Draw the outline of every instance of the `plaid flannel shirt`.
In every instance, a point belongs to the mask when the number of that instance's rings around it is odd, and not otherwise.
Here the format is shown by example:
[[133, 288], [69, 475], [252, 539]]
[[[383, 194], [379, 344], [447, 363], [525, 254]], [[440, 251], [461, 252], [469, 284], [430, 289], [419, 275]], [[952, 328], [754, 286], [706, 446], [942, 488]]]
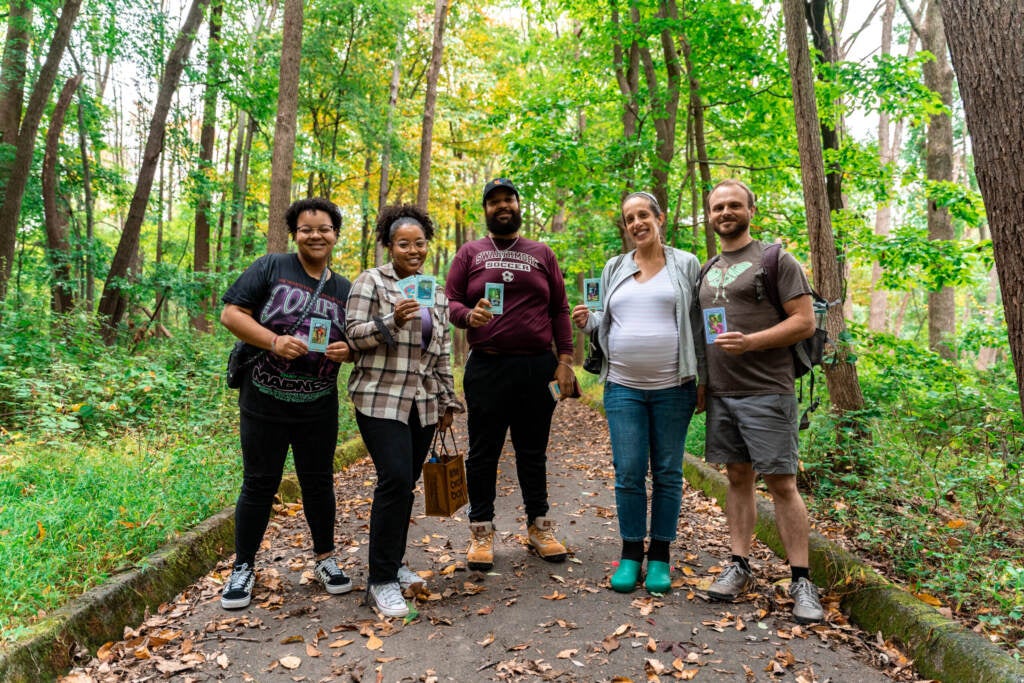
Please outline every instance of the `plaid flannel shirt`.
[[425, 349], [422, 345], [422, 320], [418, 317], [408, 320], [403, 328], [395, 325], [394, 308], [401, 295], [397, 286], [398, 277], [391, 263], [364, 271], [353, 281], [346, 308], [346, 331], [349, 342], [357, 351], [354, 367], [350, 375], [348, 389], [355, 408], [367, 416], [407, 422], [415, 400], [421, 425], [436, 424], [442, 411], [450, 408], [457, 412], [464, 412], [463, 404], [456, 398], [450, 364], [451, 334], [448, 315], [448, 301], [440, 287], [435, 289], [434, 306], [429, 309], [433, 324], [431, 337]]

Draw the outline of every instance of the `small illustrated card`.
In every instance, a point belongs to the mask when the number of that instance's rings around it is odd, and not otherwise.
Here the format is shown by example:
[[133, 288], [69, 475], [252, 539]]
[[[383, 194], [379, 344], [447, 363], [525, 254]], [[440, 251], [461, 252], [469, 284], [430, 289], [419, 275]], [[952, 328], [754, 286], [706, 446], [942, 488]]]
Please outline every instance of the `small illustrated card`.
[[427, 275], [416, 275], [417, 282], [416, 295], [416, 299], [421, 306], [430, 307], [434, 306], [435, 282], [435, 277]]
[[330, 335], [331, 322], [329, 319], [317, 318], [315, 317], [310, 319], [308, 350], [316, 352], [326, 352]]
[[503, 313], [504, 287], [504, 283], [485, 283], [485, 289], [484, 296], [490, 303], [490, 309], [493, 315], [499, 315]]
[[603, 307], [603, 295], [600, 278], [587, 278], [583, 280], [584, 294], [584, 298], [587, 309], [592, 310], [601, 310]]
[[714, 343], [718, 336], [727, 331], [725, 309], [721, 307], [703, 309], [703, 314], [704, 326], [707, 343]]
[[552, 380], [548, 385], [549, 391], [552, 397], [556, 402], [560, 400], [561, 396], [560, 386], [557, 380]]
[[419, 276], [413, 275], [400, 280], [396, 283], [403, 299], [416, 299], [418, 285], [417, 281]]

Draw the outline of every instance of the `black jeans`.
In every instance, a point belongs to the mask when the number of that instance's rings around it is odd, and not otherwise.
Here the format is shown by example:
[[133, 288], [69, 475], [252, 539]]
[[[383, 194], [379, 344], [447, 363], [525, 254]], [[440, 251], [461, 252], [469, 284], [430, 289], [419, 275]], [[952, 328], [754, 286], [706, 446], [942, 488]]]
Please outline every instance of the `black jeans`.
[[414, 489], [419, 478], [436, 428], [434, 424], [422, 426], [414, 402], [407, 425], [401, 421], [367, 416], [356, 410], [356, 417], [361, 436], [375, 466], [377, 477], [371, 509], [369, 543], [369, 569], [368, 584], [373, 585], [395, 581], [406, 550], [408, 531], [414, 499]]
[[317, 422], [294, 424], [279, 423], [248, 417], [243, 414], [240, 420], [240, 434], [244, 471], [243, 483], [235, 511], [235, 536], [236, 564], [248, 563], [252, 567], [269, 521], [274, 498], [282, 478], [284, 463], [290, 446], [302, 494], [303, 510], [312, 536], [314, 552], [320, 554], [333, 551], [336, 506], [333, 479], [333, 463], [338, 431], [337, 417], [333, 416]]
[[472, 352], [467, 363], [463, 380], [468, 412], [469, 453], [466, 462], [467, 482], [470, 505], [469, 518], [472, 522], [492, 521], [495, 514], [496, 482], [498, 463], [507, 433], [510, 433], [515, 454], [517, 475], [528, 521], [548, 513], [546, 474], [546, 451], [555, 403], [546, 385], [554, 378], [557, 360], [553, 353], [530, 356], [500, 355]]

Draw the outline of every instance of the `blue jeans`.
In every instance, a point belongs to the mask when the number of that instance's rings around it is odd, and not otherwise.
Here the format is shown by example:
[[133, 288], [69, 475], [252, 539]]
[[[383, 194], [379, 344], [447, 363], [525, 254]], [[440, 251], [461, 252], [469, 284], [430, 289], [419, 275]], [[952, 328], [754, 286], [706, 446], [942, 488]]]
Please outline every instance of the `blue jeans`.
[[652, 478], [650, 539], [670, 542], [675, 539], [682, 496], [682, 463], [688, 426], [696, 405], [696, 387], [694, 381], [675, 387], [657, 390], [641, 390], [629, 388], [609, 381], [604, 386], [604, 404], [611, 440], [615, 473], [615, 491], [620, 534], [624, 541], [643, 541], [647, 535], [647, 492], [646, 479], [649, 468]]

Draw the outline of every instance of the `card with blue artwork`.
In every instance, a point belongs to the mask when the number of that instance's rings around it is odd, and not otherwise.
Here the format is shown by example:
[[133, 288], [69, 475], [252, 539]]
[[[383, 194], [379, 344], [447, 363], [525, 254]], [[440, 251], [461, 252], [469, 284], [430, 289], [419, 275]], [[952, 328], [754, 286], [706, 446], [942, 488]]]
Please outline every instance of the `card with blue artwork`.
[[714, 343], [718, 336], [727, 331], [725, 308], [721, 307], [703, 309], [703, 315], [704, 327], [706, 339], [709, 344]]
[[396, 283], [403, 299], [417, 299], [418, 277], [420, 276], [414, 275], [401, 279]]
[[584, 298], [584, 302], [588, 310], [601, 310], [603, 307], [603, 300], [601, 282], [600, 278], [586, 278], [583, 280]]
[[435, 286], [436, 285], [434, 276], [424, 275], [418, 275], [417, 280], [416, 299], [421, 306], [430, 307], [434, 305]]

